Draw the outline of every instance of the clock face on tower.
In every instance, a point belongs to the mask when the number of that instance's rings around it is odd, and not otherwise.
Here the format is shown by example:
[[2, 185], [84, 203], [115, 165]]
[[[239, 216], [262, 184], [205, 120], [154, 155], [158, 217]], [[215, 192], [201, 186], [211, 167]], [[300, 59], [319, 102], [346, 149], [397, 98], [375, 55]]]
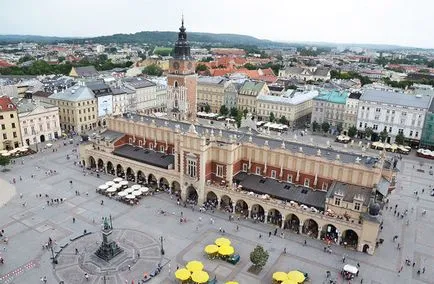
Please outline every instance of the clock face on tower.
[[193, 66], [193, 65], [190, 61], [188, 64], [188, 69], [191, 70]]
[[176, 70], [178, 70], [180, 66], [179, 62], [175, 61], [173, 64], [173, 68]]

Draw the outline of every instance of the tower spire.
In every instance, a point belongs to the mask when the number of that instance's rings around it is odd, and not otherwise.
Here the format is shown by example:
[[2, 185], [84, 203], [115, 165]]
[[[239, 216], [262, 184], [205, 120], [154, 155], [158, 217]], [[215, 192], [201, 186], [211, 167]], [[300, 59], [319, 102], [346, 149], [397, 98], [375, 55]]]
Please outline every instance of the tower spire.
[[184, 16], [182, 12], [182, 27], [184, 27]]

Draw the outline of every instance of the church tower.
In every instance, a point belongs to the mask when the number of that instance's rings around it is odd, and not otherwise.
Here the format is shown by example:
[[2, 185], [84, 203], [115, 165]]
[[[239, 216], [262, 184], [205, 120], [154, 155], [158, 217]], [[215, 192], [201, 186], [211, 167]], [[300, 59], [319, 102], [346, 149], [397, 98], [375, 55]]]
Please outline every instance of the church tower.
[[173, 59], [170, 59], [169, 64], [169, 73], [167, 77], [168, 86], [167, 93], [167, 113], [170, 118], [175, 118], [179, 120], [187, 120], [192, 122], [196, 122], [197, 102], [197, 76], [195, 73], [195, 62], [190, 53], [190, 46], [187, 40], [187, 34], [184, 25], [184, 20], [182, 17], [182, 24], [179, 29], [178, 38], [175, 44]]

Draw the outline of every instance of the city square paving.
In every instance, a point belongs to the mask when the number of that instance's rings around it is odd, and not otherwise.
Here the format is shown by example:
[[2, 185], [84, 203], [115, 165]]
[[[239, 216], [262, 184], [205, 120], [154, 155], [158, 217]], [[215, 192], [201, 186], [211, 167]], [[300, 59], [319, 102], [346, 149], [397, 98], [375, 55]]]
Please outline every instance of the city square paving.
[[[323, 252], [324, 243], [285, 231], [284, 238], [280, 237], [280, 228], [277, 235], [268, 239], [268, 232], [274, 231], [275, 226], [255, 223], [248, 220], [230, 222], [227, 214], [217, 211], [213, 214], [203, 213], [175, 205], [177, 201], [164, 193], [143, 198], [138, 206], [130, 206], [97, 194], [94, 188], [114, 177], [102, 175], [99, 179], [92, 175], [84, 176], [81, 169], [72, 163], [78, 160], [72, 151], [76, 145], [63, 146], [60, 141], [54, 144], [58, 151], [49, 150], [22, 159], [18, 159], [9, 172], [0, 172], [0, 178], [6, 181], [17, 179], [15, 196], [0, 208], [0, 228], [4, 229], [9, 241], [0, 247], [0, 254], [6, 261], [0, 268], [0, 283], [40, 283], [41, 277], [47, 276], [47, 283], [84, 283], [84, 273], [89, 273], [91, 283], [114, 283], [137, 282], [145, 272], [151, 272], [159, 262], [164, 266], [162, 272], [151, 283], [175, 283], [174, 272], [177, 266], [182, 267], [189, 261], [196, 259], [204, 262], [205, 270], [220, 283], [230, 280], [235, 280], [241, 283], [271, 283], [272, 272], [298, 269], [308, 272], [312, 283], [324, 283], [326, 271], [331, 271], [332, 277], [340, 283], [347, 283], [338, 277], [343, 264], [341, 256], [346, 255], [346, 263], [360, 264], [360, 274], [353, 284], [363, 279], [363, 283], [434, 283], [434, 218], [434, 198], [429, 195], [428, 185], [434, 185], [434, 178], [427, 173], [433, 162], [412, 157], [404, 157], [399, 165], [400, 171], [397, 188], [390, 197], [389, 206], [398, 204], [398, 211], [408, 210], [408, 218], [396, 218], [393, 211], [383, 211], [384, 228], [379, 237], [385, 240], [372, 256], [333, 245], [331, 254]], [[107, 267], [98, 267], [91, 259], [100, 239], [101, 218], [109, 215], [113, 217], [114, 237], [127, 253]], [[202, 249], [223, 234], [218, 229], [223, 228], [242, 260], [235, 265], [218, 260], [208, 260]], [[269, 260], [263, 270], [257, 276], [248, 272], [250, 265], [249, 254], [258, 243], [270, 252]], [[65, 244], [70, 243], [59, 255], [59, 263], [54, 267], [51, 262], [51, 252], [43, 247], [49, 237], [56, 241], [55, 251]], [[47, 206], [45, 194], [52, 198], [65, 198], [65, 202], [52, 206]], [[86, 230], [93, 233], [74, 242], [69, 240], [81, 234]], [[164, 239], [164, 257], [160, 253], [160, 236]], [[407, 258], [415, 262], [415, 267], [406, 266], [404, 262]], [[179, 224], [181, 213], [188, 219], [187, 223]], [[394, 235], [399, 235], [397, 242], [391, 242]], [[48, 170], [55, 170], [56, 174], [46, 175]], [[414, 190], [419, 190], [419, 201], [414, 194]], [[416, 271], [423, 268], [427, 270], [419, 275]], [[160, 209], [167, 211], [166, 215], [158, 214]], [[67, 154], [71, 154], [71, 160], [66, 159]], [[398, 242], [403, 247], [397, 250]], [[403, 265], [402, 273], [397, 274]], [[74, 194], [77, 189], [81, 195]], [[285, 247], [288, 253], [282, 253]], [[425, 194], [420, 192], [425, 187]], [[426, 216], [421, 214], [426, 209]], [[302, 245], [307, 239], [307, 246]], [[74, 254], [77, 247], [79, 254]]]

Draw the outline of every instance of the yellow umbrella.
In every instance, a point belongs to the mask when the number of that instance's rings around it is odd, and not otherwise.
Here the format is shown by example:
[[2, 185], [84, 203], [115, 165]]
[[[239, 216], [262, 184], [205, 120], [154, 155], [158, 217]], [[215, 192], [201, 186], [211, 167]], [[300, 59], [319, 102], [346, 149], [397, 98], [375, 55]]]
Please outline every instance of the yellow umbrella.
[[175, 273], [175, 277], [180, 280], [183, 281], [185, 281], [189, 279], [191, 275], [190, 273], [191, 272], [184, 268], [180, 268], [182, 269], [178, 269]]
[[235, 252], [233, 247], [228, 245], [224, 245], [222, 246], [218, 249], [218, 253], [221, 255], [228, 256], [234, 254], [234, 252]]
[[192, 272], [199, 271], [203, 270], [204, 265], [200, 262], [195, 260], [193, 261], [191, 261], [187, 263], [186, 268], [190, 271]]
[[205, 283], [209, 280], [209, 276], [207, 272], [203, 271], [196, 271], [192, 273], [192, 280], [197, 283]]
[[207, 245], [204, 250], [207, 254], [213, 254], [217, 252], [218, 252], [219, 248], [217, 245], [211, 244], [213, 245]]
[[228, 245], [228, 247], [231, 243], [231, 241], [229, 239], [221, 237], [222, 238], [219, 238], [215, 240], [215, 244], [219, 246]]
[[298, 284], [296, 281], [289, 279], [282, 281], [281, 284]]
[[240, 284], [238, 282], [234, 281], [229, 281], [224, 284]]
[[284, 272], [277, 272], [273, 273], [273, 276], [272, 276], [274, 280], [279, 281], [283, 281], [288, 279], [288, 275]]
[[298, 283], [302, 283], [305, 279], [305, 277], [303, 273], [299, 271], [295, 270], [296, 271], [290, 271], [287, 275], [288, 279], [292, 280]]

